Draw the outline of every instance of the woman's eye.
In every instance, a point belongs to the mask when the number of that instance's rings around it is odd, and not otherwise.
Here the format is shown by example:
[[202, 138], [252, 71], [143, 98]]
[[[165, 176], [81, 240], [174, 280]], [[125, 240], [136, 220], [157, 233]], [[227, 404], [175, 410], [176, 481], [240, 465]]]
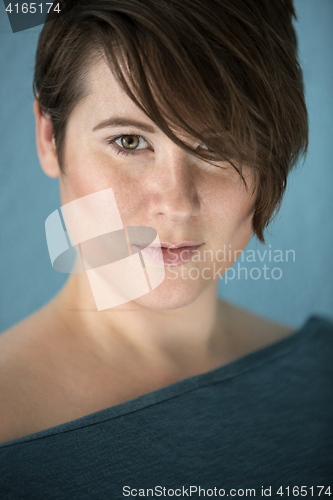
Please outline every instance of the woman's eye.
[[197, 149], [203, 149], [210, 152], [214, 152], [208, 148], [205, 144], [200, 144]]
[[122, 148], [129, 150], [145, 149], [145, 148], [149, 147], [149, 145], [145, 139], [141, 136], [139, 135], [122, 135], [115, 139], [114, 140], [115, 143]]

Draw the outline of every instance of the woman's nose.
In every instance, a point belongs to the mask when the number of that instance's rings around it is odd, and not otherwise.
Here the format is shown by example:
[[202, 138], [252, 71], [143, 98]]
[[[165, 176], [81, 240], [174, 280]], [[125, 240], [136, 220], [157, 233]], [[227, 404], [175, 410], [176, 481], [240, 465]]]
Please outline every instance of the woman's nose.
[[156, 171], [157, 175], [155, 196], [156, 204], [155, 208], [157, 214], [164, 215], [170, 222], [179, 223], [185, 222], [191, 217], [200, 214], [200, 202], [198, 192], [195, 159], [184, 151], [179, 151], [167, 155], [164, 160], [159, 165]]

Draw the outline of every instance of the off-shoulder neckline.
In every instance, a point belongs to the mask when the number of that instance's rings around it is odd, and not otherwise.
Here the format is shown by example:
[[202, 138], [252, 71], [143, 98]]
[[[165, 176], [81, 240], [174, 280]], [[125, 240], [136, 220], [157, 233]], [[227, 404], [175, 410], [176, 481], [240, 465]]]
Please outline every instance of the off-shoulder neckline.
[[179, 396], [203, 387], [223, 382], [264, 365], [271, 360], [285, 355], [295, 348], [300, 341], [304, 341], [309, 337], [318, 333], [320, 326], [333, 326], [328, 320], [319, 316], [311, 315], [301, 327], [285, 337], [237, 359], [201, 374], [191, 376], [124, 402], [80, 417], [34, 433], [1, 443], [0, 449], [10, 446], [32, 442], [37, 440], [91, 426], [114, 418], [118, 418]]

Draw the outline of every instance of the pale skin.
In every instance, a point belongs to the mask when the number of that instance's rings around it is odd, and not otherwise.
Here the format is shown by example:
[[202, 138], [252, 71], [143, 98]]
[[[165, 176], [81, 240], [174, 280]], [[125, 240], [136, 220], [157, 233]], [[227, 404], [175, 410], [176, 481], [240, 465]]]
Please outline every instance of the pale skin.
[[[166, 277], [162, 284], [150, 293], [116, 308], [97, 312], [86, 275], [72, 275], [58, 295], [42, 309], [0, 336], [0, 398], [1, 402], [0, 443], [54, 426], [129, 400], [191, 376], [209, 371], [277, 341], [293, 332], [292, 328], [267, 321], [218, 299], [212, 262], [188, 262], [183, 265], [182, 277], [170, 280], [170, 269], [166, 268]], [[88, 96], [75, 107], [68, 120], [64, 153], [64, 172], [59, 167], [50, 120], [39, 113], [39, 106], [35, 103], [37, 147], [41, 165], [46, 174], [59, 180], [62, 205], [83, 196], [112, 187], [124, 225], [146, 225], [156, 229], [161, 241], [177, 242], [187, 240], [204, 241], [204, 248], [215, 252], [225, 244], [235, 250], [244, 249], [252, 234], [252, 220], [255, 195], [251, 169], [245, 169], [244, 175], [249, 186], [247, 191], [237, 172], [228, 163], [221, 163], [222, 169], [200, 160], [171, 141], [131, 100], [121, 88], [104, 62], [100, 60], [90, 71]], [[109, 140], [126, 135], [141, 136], [138, 148], [125, 155], [115, 153], [123, 147], [120, 139], [112, 146]], [[200, 272], [208, 266], [204, 277], [195, 280], [185, 279], [190, 268], [196, 267]], [[106, 125], [106, 121], [115, 117], [142, 125]], [[206, 147], [192, 138], [178, 134], [194, 148]], [[232, 262], [223, 264], [227, 268]]]

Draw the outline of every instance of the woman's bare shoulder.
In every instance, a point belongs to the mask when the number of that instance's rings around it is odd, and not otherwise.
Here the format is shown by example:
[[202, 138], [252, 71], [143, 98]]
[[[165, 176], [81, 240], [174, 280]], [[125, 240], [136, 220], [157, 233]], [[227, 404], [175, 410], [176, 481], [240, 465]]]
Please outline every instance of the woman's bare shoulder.
[[[41, 399], [43, 399], [44, 389], [46, 381], [45, 376], [52, 375], [52, 367], [47, 353], [51, 351], [40, 332], [46, 328], [44, 312], [38, 312], [0, 334], [0, 403], [1, 407], [0, 422], [0, 443], [35, 432], [39, 425], [38, 420], [40, 413]], [[44, 368], [49, 365], [48, 371]]]
[[56, 311], [51, 307], [46, 307], [0, 335], [0, 443], [2, 443], [38, 432], [84, 416], [118, 403], [117, 394], [109, 390], [114, 372], [106, 368], [100, 360], [89, 352], [89, 347], [76, 341], [69, 333]]
[[22, 425], [22, 415], [25, 415], [24, 419], [26, 423], [27, 416], [30, 415], [27, 394], [27, 387], [32, 376], [33, 358], [34, 358], [33, 349], [34, 342], [31, 327], [31, 319], [28, 318], [7, 330], [0, 335], [0, 402], [1, 406], [0, 423], [0, 443], [19, 437], [24, 432]]
[[48, 322], [44, 311], [40, 310], [27, 318], [21, 321], [7, 330], [0, 334], [0, 369], [1, 375], [8, 371], [13, 372], [27, 363], [31, 366], [31, 363], [42, 348], [42, 337], [39, 333], [45, 329]]

